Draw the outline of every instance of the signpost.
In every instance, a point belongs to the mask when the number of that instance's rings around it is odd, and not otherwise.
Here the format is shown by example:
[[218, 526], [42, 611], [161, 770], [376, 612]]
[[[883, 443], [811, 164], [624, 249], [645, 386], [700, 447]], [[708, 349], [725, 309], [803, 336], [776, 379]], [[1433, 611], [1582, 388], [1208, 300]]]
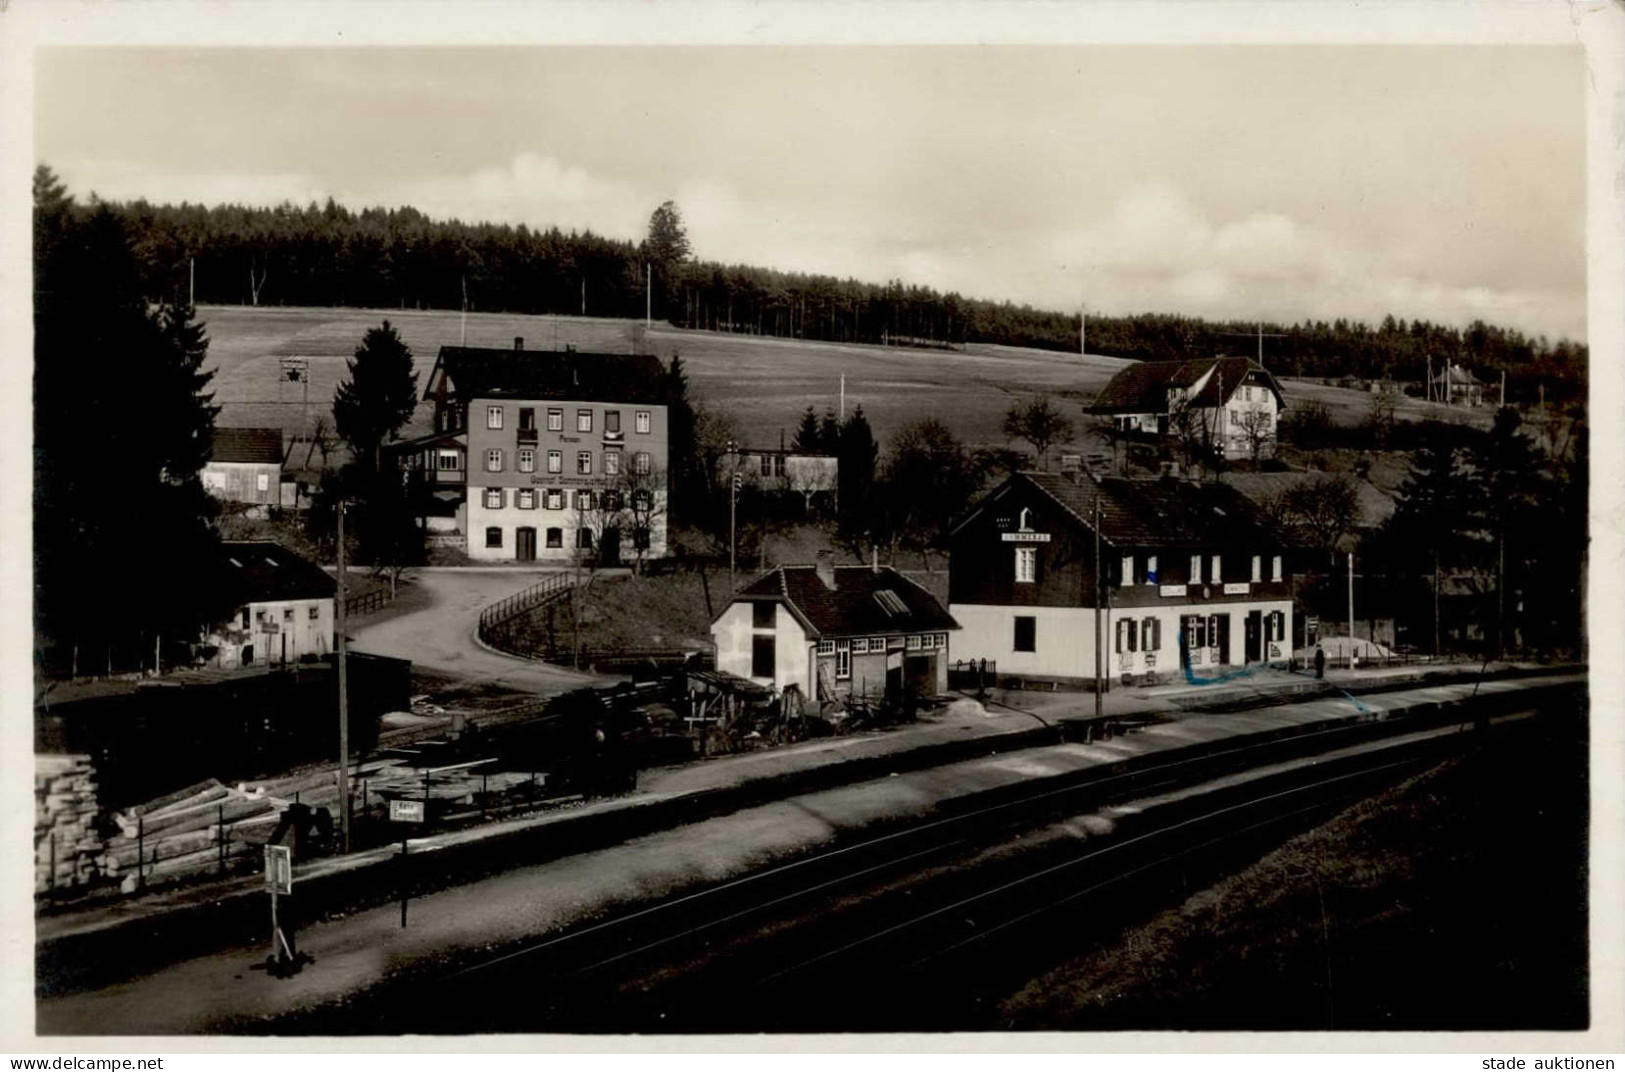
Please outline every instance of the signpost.
[[[389, 801], [389, 817], [391, 822], [412, 823], [423, 823], [426, 819], [426, 801], [397, 799]], [[403, 930], [407, 925], [408, 903], [408, 892], [406, 880], [406, 865], [408, 850], [407, 838], [403, 830], [400, 857], [400, 892], [401, 926]]]
[[265, 886], [270, 895], [271, 915], [271, 955], [268, 963], [289, 966], [297, 963], [292, 950], [279, 924], [278, 915], [278, 895], [292, 895], [291, 847], [267, 843], [265, 847]]

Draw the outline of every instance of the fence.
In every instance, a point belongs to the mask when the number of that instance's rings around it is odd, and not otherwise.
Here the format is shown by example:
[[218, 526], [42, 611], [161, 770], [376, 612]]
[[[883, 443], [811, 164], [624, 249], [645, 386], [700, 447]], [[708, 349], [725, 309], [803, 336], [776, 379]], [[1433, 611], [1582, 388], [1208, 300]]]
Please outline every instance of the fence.
[[345, 612], [348, 619], [374, 612], [391, 601], [390, 590], [383, 588], [374, 588], [372, 590], [347, 597], [345, 603]]
[[948, 688], [961, 690], [972, 689], [981, 690], [997, 683], [997, 661], [984, 660], [955, 661], [948, 669]]
[[[476, 633], [483, 643], [503, 651], [511, 651], [513, 644], [514, 625], [521, 616], [532, 610], [569, 596], [573, 588], [568, 574], [561, 573], [551, 575], [540, 582], [484, 608], [480, 614]], [[529, 652], [511, 652], [525, 656]]]

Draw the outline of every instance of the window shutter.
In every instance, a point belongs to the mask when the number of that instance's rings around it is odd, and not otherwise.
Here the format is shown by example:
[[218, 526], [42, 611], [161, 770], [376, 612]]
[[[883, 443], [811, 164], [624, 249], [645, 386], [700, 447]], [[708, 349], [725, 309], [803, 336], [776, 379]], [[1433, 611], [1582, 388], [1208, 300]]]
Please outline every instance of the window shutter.
[[1161, 651], [1160, 626], [1160, 619], [1152, 619], [1153, 643], [1153, 650]]
[[1133, 652], [1138, 651], [1138, 623], [1134, 620], [1130, 619], [1125, 624], [1127, 627], [1128, 651]]

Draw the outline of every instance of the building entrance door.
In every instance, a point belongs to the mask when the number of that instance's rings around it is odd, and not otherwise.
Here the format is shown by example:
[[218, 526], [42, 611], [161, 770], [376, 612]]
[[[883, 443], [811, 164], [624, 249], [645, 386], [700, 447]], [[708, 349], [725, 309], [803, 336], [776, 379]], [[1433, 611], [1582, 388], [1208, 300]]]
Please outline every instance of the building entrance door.
[[603, 566], [610, 567], [618, 565], [620, 560], [620, 529], [613, 527], [603, 529], [600, 540], [599, 555], [599, 561]]
[[1245, 620], [1245, 661], [1249, 663], [1262, 661], [1262, 612], [1258, 610], [1249, 611]]
[[519, 527], [516, 533], [516, 551], [517, 559], [521, 561], [534, 561], [536, 557], [536, 529], [532, 527]]

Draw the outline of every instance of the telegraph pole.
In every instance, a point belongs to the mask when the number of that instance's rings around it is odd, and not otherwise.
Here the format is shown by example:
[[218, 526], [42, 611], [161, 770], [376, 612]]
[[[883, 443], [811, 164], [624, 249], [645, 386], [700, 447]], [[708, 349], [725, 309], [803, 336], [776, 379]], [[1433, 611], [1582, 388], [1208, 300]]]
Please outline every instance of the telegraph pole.
[[730, 531], [729, 535], [730, 557], [730, 594], [737, 592], [736, 571], [736, 503], [739, 486], [738, 461], [738, 451], [737, 444], [730, 440], [729, 451], [731, 462], [730, 487]]
[[350, 852], [350, 805], [348, 787], [349, 734], [348, 727], [346, 608], [346, 576], [344, 523], [345, 501], [341, 498], [338, 504], [338, 590], [336, 604], [338, 687], [339, 742], [338, 789], [342, 853]]
[[1354, 624], [1355, 619], [1354, 608], [1354, 554], [1351, 550], [1348, 556], [1348, 605], [1349, 627], [1350, 657], [1349, 669], [1353, 669], [1355, 665]]
[[1094, 658], [1095, 665], [1094, 682], [1094, 709], [1097, 720], [1103, 716], [1102, 615], [1102, 578], [1100, 530], [1101, 512], [1097, 486], [1097, 495], [1094, 506], [1093, 517], [1094, 541]]

